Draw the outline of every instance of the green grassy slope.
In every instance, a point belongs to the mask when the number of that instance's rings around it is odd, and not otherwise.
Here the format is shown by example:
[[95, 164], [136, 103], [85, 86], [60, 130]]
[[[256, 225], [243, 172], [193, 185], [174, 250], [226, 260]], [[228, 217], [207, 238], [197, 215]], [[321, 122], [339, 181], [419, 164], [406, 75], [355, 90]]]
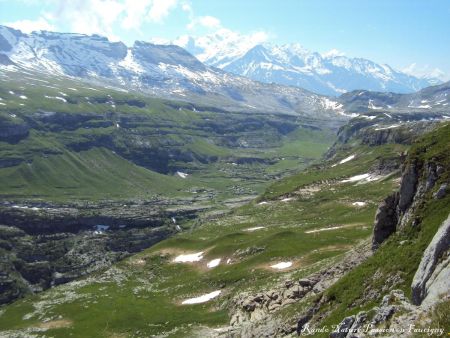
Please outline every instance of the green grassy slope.
[[[450, 175], [450, 123], [421, 138], [421, 139], [412, 146], [408, 159], [410, 161], [417, 161], [419, 165], [432, 161], [445, 169], [434, 189], [427, 193], [414, 218], [419, 220], [419, 224], [413, 227], [409, 225], [391, 236], [372, 257], [336, 283], [325, 295], [329, 301], [322, 311], [329, 312], [324, 321], [317, 325], [324, 325], [337, 324], [345, 317], [376, 306], [385, 293], [386, 282], [389, 276], [399, 276], [399, 283], [391, 286], [404, 291], [406, 295], [410, 297], [412, 280], [422, 258], [423, 253], [441, 224], [448, 216], [450, 212], [450, 196], [440, 199], [433, 199], [432, 195], [442, 182], [448, 182]], [[366, 301], [362, 301], [367, 295], [369, 291], [379, 296]], [[450, 325], [447, 320], [446, 325]]]
[[[398, 173], [369, 182], [339, 182], [345, 178], [365, 173], [379, 163], [382, 158], [397, 158], [406, 147], [395, 145], [368, 148], [356, 144], [350, 151], [358, 155], [354, 160], [331, 167], [349, 154], [342, 153], [334, 160], [274, 184], [260, 200], [241, 207], [224, 216], [195, 221], [184, 226], [183, 232], [121, 262], [112, 269], [72, 284], [60, 286], [36, 296], [21, 300], [5, 308], [1, 318], [0, 329], [6, 332], [23, 332], [28, 329], [40, 335], [36, 328], [43, 326], [45, 320], [55, 324], [44, 334], [56, 337], [74, 336], [78, 337], [145, 336], [164, 334], [169, 337], [186, 336], [201, 325], [216, 327], [227, 325], [230, 300], [237, 294], [246, 291], [259, 291], [283, 280], [305, 276], [336, 260], [356, 244], [370, 236], [374, 213], [380, 200], [397, 187]], [[182, 305], [183, 300], [208, 293], [220, 289], [221, 295], [208, 303], [194, 305]], [[195, 253], [204, 251], [204, 258], [198, 263], [174, 263], [173, 259], [181, 253]], [[294, 264], [290, 269], [278, 271], [269, 266], [288, 260]], [[295, 318], [299, 304], [291, 304], [284, 310]], [[206, 267], [208, 261], [221, 258], [221, 265], [211, 269]], [[286, 191], [292, 200], [282, 201]], [[362, 207], [354, 206], [353, 202], [366, 202]], [[255, 227], [263, 227], [258, 230], [247, 231]], [[323, 230], [332, 227], [336, 229]]]
[[[186, 103], [169, 101], [97, 86], [91, 86], [65, 78], [50, 78], [4, 72], [0, 78], [0, 197], [11, 199], [43, 199], [53, 201], [64, 201], [76, 199], [109, 199], [146, 198], [157, 194], [186, 195], [186, 191], [209, 190], [219, 200], [234, 197], [237, 191], [249, 195], [260, 193], [274, 178], [297, 171], [321, 156], [331, 144], [335, 136], [330, 128], [310, 128], [314, 121], [297, 121], [295, 117], [240, 114], [217, 111], [207, 107], [194, 107]], [[175, 175], [177, 170], [191, 174], [185, 181]]]
[[2, 169], [2, 190], [12, 192], [7, 197], [25, 196], [45, 199], [55, 196], [66, 196], [70, 198], [76, 196], [81, 199], [116, 199], [149, 198], [156, 194], [164, 193], [169, 196], [187, 186], [186, 181], [179, 178], [160, 174], [136, 165], [104, 148], [95, 148], [87, 151], [75, 152], [66, 152], [60, 155], [52, 155], [44, 157], [37, 157], [30, 163], [23, 163], [17, 166]]

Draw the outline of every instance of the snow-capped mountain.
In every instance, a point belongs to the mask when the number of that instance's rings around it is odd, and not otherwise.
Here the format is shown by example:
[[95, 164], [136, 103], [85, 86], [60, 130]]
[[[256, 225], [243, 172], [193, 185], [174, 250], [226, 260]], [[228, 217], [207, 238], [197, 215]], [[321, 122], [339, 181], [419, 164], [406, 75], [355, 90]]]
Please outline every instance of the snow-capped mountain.
[[440, 79], [428, 77], [419, 78], [394, 69], [387, 65], [381, 65], [369, 60], [361, 58], [349, 58], [334, 50], [324, 54], [309, 51], [298, 44], [278, 45], [262, 44], [252, 45], [248, 43], [237, 43], [235, 39], [230, 39], [228, 35], [218, 34], [197, 39], [186, 37], [175, 42], [197, 56], [203, 63], [258, 81], [301, 87], [320, 94], [329, 95], [337, 95], [357, 89], [404, 93], [414, 92], [427, 86], [441, 83]]
[[228, 110], [295, 114], [304, 116], [349, 119], [340, 105], [334, 100], [310, 92], [300, 88], [257, 82], [245, 77], [234, 75], [213, 67], [207, 66], [181, 47], [173, 45], [160, 45], [138, 41], [130, 48], [121, 42], [110, 42], [107, 38], [96, 35], [90, 36], [80, 34], [47, 32], [35, 32], [28, 34], [0, 25], [0, 64], [4, 70], [43, 72], [57, 76], [69, 76], [87, 81], [118, 86], [125, 89], [138, 90], [157, 96], [187, 101]]

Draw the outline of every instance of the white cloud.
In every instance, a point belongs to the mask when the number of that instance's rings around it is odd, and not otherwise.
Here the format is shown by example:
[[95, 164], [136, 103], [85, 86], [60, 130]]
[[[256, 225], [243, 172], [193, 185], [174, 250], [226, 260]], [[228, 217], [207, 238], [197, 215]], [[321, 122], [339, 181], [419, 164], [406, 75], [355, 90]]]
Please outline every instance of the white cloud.
[[216, 28], [216, 29], [221, 27], [221, 23], [219, 19], [215, 17], [211, 16], [199, 16], [201, 17], [196, 17], [192, 18], [190, 23], [187, 26], [188, 29], [193, 29], [197, 26], [200, 26], [206, 28]]
[[122, 21], [122, 27], [126, 29], [132, 29], [139, 30], [143, 22], [149, 7], [152, 3], [152, 0], [143, 0], [139, 1], [133, 0], [125, 0], [125, 17]]
[[30, 33], [33, 31], [44, 30], [48, 31], [52, 31], [56, 30], [54, 26], [47, 21], [44, 17], [40, 17], [36, 20], [21, 20], [13, 22], [7, 23], [4, 25], [20, 30], [25, 33]]
[[161, 23], [170, 13], [170, 11], [176, 8], [178, 4], [178, 0], [125, 0], [124, 13], [124, 17], [121, 23], [122, 27], [126, 29], [133, 29], [139, 31], [144, 22], [148, 22]]
[[[119, 40], [119, 37], [114, 34], [114, 26], [118, 24], [123, 28], [129, 30], [131, 29], [139, 31], [144, 22], [161, 23], [179, 4], [179, 0], [73, 0], [69, 1], [63, 0], [41, 0], [49, 10], [47, 13], [42, 13], [38, 20], [23, 20], [7, 24], [28, 33], [33, 30], [54, 30], [67, 31], [86, 34], [97, 34], [106, 36], [112, 40]], [[188, 2], [183, 2], [181, 9], [186, 12], [191, 13], [192, 9]]]
[[[257, 31], [247, 34], [242, 34], [224, 27], [218, 18], [210, 15], [196, 16], [190, 0], [73, 0], [69, 1], [63, 0], [41, 0], [48, 12], [41, 12], [38, 20], [33, 21], [25, 20], [9, 24], [26, 32], [34, 30], [52, 30], [73, 32], [87, 34], [97, 34], [105, 36], [114, 41], [120, 40], [113, 29], [132, 30], [142, 35], [141, 29], [144, 23], [161, 23], [169, 16], [172, 11], [178, 10], [183, 14], [189, 23], [193, 38], [186, 35], [170, 42], [185, 47], [204, 61], [212, 57], [219, 51], [228, 52], [230, 57], [243, 53], [254, 46], [267, 41], [269, 37], [265, 31]], [[165, 44], [171, 43], [165, 38], [152, 37], [151, 42]], [[38, 1], [36, 0], [21, 0], [25, 1]]]
[[48, 13], [48, 15], [58, 27], [65, 27], [72, 32], [87, 34], [97, 34], [106, 36], [114, 41], [119, 39], [113, 32], [113, 25], [118, 19], [125, 9], [124, 3], [114, 0], [73, 0], [69, 1], [61, 0], [50, 0], [50, 2], [56, 9]]
[[209, 28], [216, 28], [220, 27], [221, 24], [219, 19], [215, 17], [211, 16], [201, 16], [203, 17], [199, 17], [199, 23], [203, 26]]
[[147, 17], [153, 22], [161, 22], [164, 18], [168, 16], [169, 12], [177, 6], [177, 0], [153, 0], [149, 11]]
[[193, 15], [193, 11], [192, 6], [189, 2], [186, 2], [182, 3], [182, 10], [188, 13]]

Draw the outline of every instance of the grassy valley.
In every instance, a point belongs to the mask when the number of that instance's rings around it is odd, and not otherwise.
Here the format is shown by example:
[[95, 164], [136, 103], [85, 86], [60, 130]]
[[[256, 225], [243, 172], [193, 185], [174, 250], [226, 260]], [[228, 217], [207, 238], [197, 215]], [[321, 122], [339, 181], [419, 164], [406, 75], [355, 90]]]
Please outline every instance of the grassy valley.
[[[352, 249], [367, 242], [372, 232], [373, 217], [378, 204], [386, 195], [397, 189], [402, 155], [409, 146], [400, 144], [385, 144], [378, 146], [368, 146], [355, 139], [352, 144], [344, 145], [331, 160], [321, 162], [296, 175], [285, 178], [273, 184], [255, 201], [235, 209], [223, 216], [206, 216], [183, 225], [182, 232], [138, 254], [126, 259], [113, 267], [71, 284], [58, 287], [39, 295], [16, 302], [5, 310], [2, 316], [4, 332], [33, 332], [39, 334], [39, 328], [48, 323], [58, 326], [45, 329], [45, 334], [56, 336], [143, 336], [162, 335], [171, 337], [188, 336], [214, 336], [228, 326], [237, 295], [255, 293], [307, 276], [339, 261]], [[291, 325], [314, 298], [308, 297], [303, 300], [281, 305], [272, 315]], [[182, 304], [185, 300], [207, 294], [219, 290], [221, 295], [208, 302], [196, 305]], [[176, 263], [175, 258], [184, 254], [199, 254], [201, 259], [194, 262]], [[371, 178], [347, 180], [370, 172]], [[208, 268], [207, 264], [220, 258], [219, 266]], [[292, 264], [278, 270], [275, 265], [284, 262]]]
[[[235, 190], [242, 190], [243, 194], [253, 195], [261, 192], [271, 179], [299, 170], [322, 155], [333, 141], [333, 125], [318, 127], [320, 121], [273, 115], [233, 113], [177, 102], [154, 99], [131, 93], [99, 87], [89, 87], [79, 82], [62, 78], [36, 78], [31, 74], [22, 77], [12, 72], [2, 73], [0, 116], [2, 122], [0, 184], [0, 194], [9, 199], [32, 199], [50, 201], [113, 199], [154, 198], [158, 194], [187, 196], [196, 190], [210, 190], [221, 199], [235, 195]], [[177, 171], [189, 174], [187, 179], [177, 175]]]
[[[444, 337], [450, 333], [450, 67], [444, 54], [449, 11], [445, 1], [415, 4], [408, 2], [301, 2], [251, 1], [228, 3], [183, 0], [7, 1], [0, 0], [0, 151], [0, 338], [400, 338]], [[382, 63], [364, 58], [364, 54], [379, 58]]]

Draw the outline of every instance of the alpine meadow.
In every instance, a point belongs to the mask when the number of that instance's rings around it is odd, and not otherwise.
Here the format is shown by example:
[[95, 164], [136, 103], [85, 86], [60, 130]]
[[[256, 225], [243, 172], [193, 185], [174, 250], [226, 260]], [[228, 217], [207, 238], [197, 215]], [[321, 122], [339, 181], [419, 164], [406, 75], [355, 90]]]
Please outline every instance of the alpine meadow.
[[355, 1], [254, 1], [148, 0], [0, 1], [0, 337], [108, 338], [187, 337], [209, 338], [312, 337], [349, 338], [378, 337], [444, 337], [450, 334], [450, 80], [450, 4], [444, 0]]

